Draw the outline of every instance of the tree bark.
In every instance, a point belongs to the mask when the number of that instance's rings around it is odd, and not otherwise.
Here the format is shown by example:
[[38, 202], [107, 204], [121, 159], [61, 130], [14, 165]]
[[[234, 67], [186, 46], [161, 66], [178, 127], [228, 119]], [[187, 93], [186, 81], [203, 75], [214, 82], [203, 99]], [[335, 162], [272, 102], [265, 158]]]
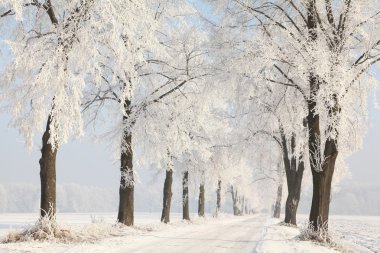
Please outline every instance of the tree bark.
[[186, 220], [190, 220], [189, 209], [189, 193], [188, 186], [189, 172], [187, 171], [185, 171], [183, 175], [183, 211], [183, 219]]
[[275, 203], [273, 215], [274, 218], [280, 218], [281, 210], [282, 193], [283, 184], [282, 181], [281, 181], [278, 186], [277, 195], [276, 203]]
[[285, 212], [285, 223], [288, 223], [293, 225], [297, 225], [296, 215], [297, 215], [298, 206], [300, 198], [302, 181], [304, 168], [304, 162], [301, 160], [299, 160], [298, 166], [297, 170], [291, 170], [289, 174], [289, 180], [290, 184], [288, 184], [288, 195], [286, 203]]
[[[121, 146], [121, 168], [120, 166], [121, 175], [119, 191], [119, 199], [118, 222], [128, 226], [134, 226], [134, 184], [133, 161], [132, 134], [130, 129], [125, 128], [123, 134], [123, 138]], [[128, 117], [130, 114], [130, 101], [126, 101], [125, 105], [126, 115], [128, 116], [123, 116], [123, 123], [127, 124]]]
[[43, 135], [42, 142], [41, 157], [39, 161], [40, 167], [41, 192], [40, 213], [40, 217], [47, 217], [51, 219], [55, 219], [56, 213], [56, 162], [57, 148], [53, 149], [52, 145], [49, 143], [50, 135], [51, 118], [49, 115], [47, 123], [46, 129]]
[[216, 214], [217, 216], [221, 208], [221, 181], [219, 178], [218, 182], [217, 195], [216, 212]]
[[335, 168], [335, 164], [338, 153], [335, 141], [330, 139], [325, 142], [325, 150], [324, 154], [325, 160], [322, 166], [322, 171], [312, 170], [313, 184], [313, 191], [312, 204], [310, 213], [309, 220], [312, 226], [315, 230], [320, 229], [328, 229], [328, 223], [329, 209], [331, 194], [331, 184], [333, 175]]
[[172, 194], [172, 189], [173, 175], [173, 171], [171, 168], [168, 170], [166, 170], [166, 176], [164, 185], [163, 196], [163, 207], [161, 219], [161, 222], [168, 223], [170, 222], [170, 213]]
[[198, 208], [198, 216], [200, 217], [204, 217], [205, 215], [205, 187], [203, 183], [201, 185], [200, 183], [199, 191]]
[[280, 130], [281, 136], [281, 143], [285, 170], [287, 182], [288, 194], [286, 203], [285, 208], [285, 218], [284, 222], [293, 225], [297, 225], [296, 216], [299, 202], [300, 198], [301, 189], [304, 167], [303, 157], [301, 156], [297, 160], [294, 153], [295, 152], [296, 138], [295, 134], [292, 134], [290, 141], [290, 153], [287, 144], [287, 139], [281, 126]]

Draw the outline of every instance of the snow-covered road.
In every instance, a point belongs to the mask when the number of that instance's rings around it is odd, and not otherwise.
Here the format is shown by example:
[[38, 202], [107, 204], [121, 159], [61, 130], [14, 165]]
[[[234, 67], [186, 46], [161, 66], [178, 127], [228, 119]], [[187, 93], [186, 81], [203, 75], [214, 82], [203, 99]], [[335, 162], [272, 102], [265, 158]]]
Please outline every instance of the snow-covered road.
[[[132, 245], [126, 245], [122, 248], [131, 250], [131, 252], [154, 252], [158, 249], [163, 252], [183, 252], [181, 253], [191, 252], [253, 252], [258, 241], [261, 237], [261, 232], [265, 217], [260, 218], [256, 216], [257, 217], [239, 218], [215, 223], [211, 225], [201, 225], [196, 229], [192, 226], [187, 227], [180, 230], [175, 230], [168, 232], [162, 232], [146, 234]], [[111, 252], [122, 252], [117, 250]], [[147, 239], [150, 243], [147, 244]]]
[[247, 252], [254, 252], [258, 241], [261, 237], [261, 233], [266, 217], [252, 216], [254, 217], [244, 217], [225, 220], [219, 220], [211, 223], [199, 224], [191, 224], [187, 226], [175, 227], [158, 231], [148, 232], [132, 238], [127, 238], [121, 237], [108, 239], [96, 244], [84, 247], [80, 245], [72, 247], [68, 252], [108, 252], [112, 253], [133, 252], [149, 253], [154, 252], [178, 253], [213, 252], [238, 252], [242, 253]]

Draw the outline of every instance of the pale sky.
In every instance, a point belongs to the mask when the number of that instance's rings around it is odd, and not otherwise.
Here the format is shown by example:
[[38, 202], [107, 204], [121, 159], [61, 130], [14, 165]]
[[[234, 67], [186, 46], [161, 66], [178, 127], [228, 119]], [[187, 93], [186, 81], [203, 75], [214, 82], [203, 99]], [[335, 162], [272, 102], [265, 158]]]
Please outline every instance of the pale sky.
[[[119, 174], [119, 162], [113, 160], [111, 149], [107, 144], [95, 144], [87, 140], [68, 143], [60, 148], [58, 155], [57, 164], [57, 183], [77, 183], [87, 185], [112, 187], [118, 186]], [[0, 114], [0, 183], [28, 183], [39, 184], [39, 175], [40, 141], [31, 152], [25, 148], [23, 139], [16, 130], [7, 127], [9, 117], [5, 114]], [[380, 172], [380, 111], [373, 108], [372, 103], [370, 101], [369, 124], [369, 129], [365, 138], [363, 150], [353, 155], [349, 160], [352, 175], [351, 179], [344, 179], [347, 181], [352, 180], [358, 183], [379, 184]], [[191, 0], [205, 15], [209, 15], [210, 10], [196, 0]], [[37, 140], [41, 139], [40, 135]]]
[[[118, 177], [118, 164], [113, 160], [108, 145], [95, 144], [88, 140], [78, 140], [62, 146], [58, 152], [57, 161], [57, 179], [58, 183], [76, 183], [88, 185], [107, 186], [117, 185]], [[0, 137], [1, 141], [0, 148], [1, 159], [0, 168], [1, 174], [0, 179], [0, 183], [39, 183], [39, 174], [40, 142], [30, 151], [25, 147], [23, 139], [15, 129], [7, 127], [8, 116], [0, 115]]]

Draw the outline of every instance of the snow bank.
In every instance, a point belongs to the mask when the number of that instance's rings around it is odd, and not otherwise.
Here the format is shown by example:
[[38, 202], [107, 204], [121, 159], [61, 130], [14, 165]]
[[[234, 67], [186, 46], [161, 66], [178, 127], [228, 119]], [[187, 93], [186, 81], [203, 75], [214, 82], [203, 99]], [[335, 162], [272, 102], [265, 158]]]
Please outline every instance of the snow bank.
[[288, 252], [297, 253], [325, 253], [348, 252], [353, 252], [342, 248], [341, 247], [339, 251], [331, 248], [326, 247], [322, 245], [317, 244], [311, 241], [303, 241], [299, 239], [300, 229], [296, 227], [288, 226], [281, 224], [279, 219], [269, 219], [264, 226], [263, 231], [263, 236], [256, 249], [256, 253], [290, 253]]
[[[174, 220], [170, 223], [166, 224], [160, 222], [158, 217], [152, 220], [151, 214], [147, 216], [139, 213], [138, 218], [139, 224], [132, 227], [125, 226], [119, 223], [113, 222], [110, 223], [109, 217], [91, 215], [91, 223], [88, 225], [88, 219], [75, 222], [70, 224], [58, 222], [47, 218], [38, 219], [35, 223], [23, 226], [16, 229], [11, 229], [5, 232], [0, 238], [2, 243], [29, 242], [37, 241], [41, 242], [60, 243], [68, 244], [73, 243], [93, 243], [101, 239], [124, 236], [134, 236], [143, 234], [147, 232], [158, 231], [162, 231], [184, 227], [191, 225], [197, 225], [212, 224], [232, 217], [232, 215], [222, 213], [220, 218], [203, 218], [193, 214], [191, 216], [191, 221], [185, 221], [178, 218], [178, 215], [173, 215]], [[73, 218], [78, 215], [72, 214]], [[82, 217], [78, 219], [83, 219], [83, 215]], [[111, 216], [114, 218], [114, 214]]]

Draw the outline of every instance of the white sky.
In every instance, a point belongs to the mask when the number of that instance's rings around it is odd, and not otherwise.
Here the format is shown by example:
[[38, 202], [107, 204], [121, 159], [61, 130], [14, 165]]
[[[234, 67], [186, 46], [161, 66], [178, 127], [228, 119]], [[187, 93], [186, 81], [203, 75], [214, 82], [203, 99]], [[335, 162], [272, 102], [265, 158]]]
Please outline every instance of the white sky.
[[[117, 186], [119, 178], [119, 162], [112, 159], [111, 148], [105, 144], [94, 144], [87, 140], [81, 142], [77, 141], [65, 145], [59, 150], [57, 162], [57, 179], [58, 183], [75, 183], [98, 186]], [[40, 146], [36, 146], [32, 151], [28, 151], [25, 147], [22, 139], [15, 130], [7, 127], [8, 121], [8, 116], [4, 114], [0, 114], [0, 183], [39, 183], [39, 162], [40, 154], [39, 150]], [[370, 126], [364, 142], [364, 146], [362, 150], [352, 156], [349, 161], [352, 174], [352, 178], [345, 181], [352, 180], [360, 183], [379, 184], [380, 172], [379, 168], [380, 164], [380, 111], [373, 108], [372, 104], [370, 104]], [[206, 16], [209, 11], [204, 5], [200, 5], [197, 0], [191, 0], [196, 6], [203, 9], [202, 11]]]

